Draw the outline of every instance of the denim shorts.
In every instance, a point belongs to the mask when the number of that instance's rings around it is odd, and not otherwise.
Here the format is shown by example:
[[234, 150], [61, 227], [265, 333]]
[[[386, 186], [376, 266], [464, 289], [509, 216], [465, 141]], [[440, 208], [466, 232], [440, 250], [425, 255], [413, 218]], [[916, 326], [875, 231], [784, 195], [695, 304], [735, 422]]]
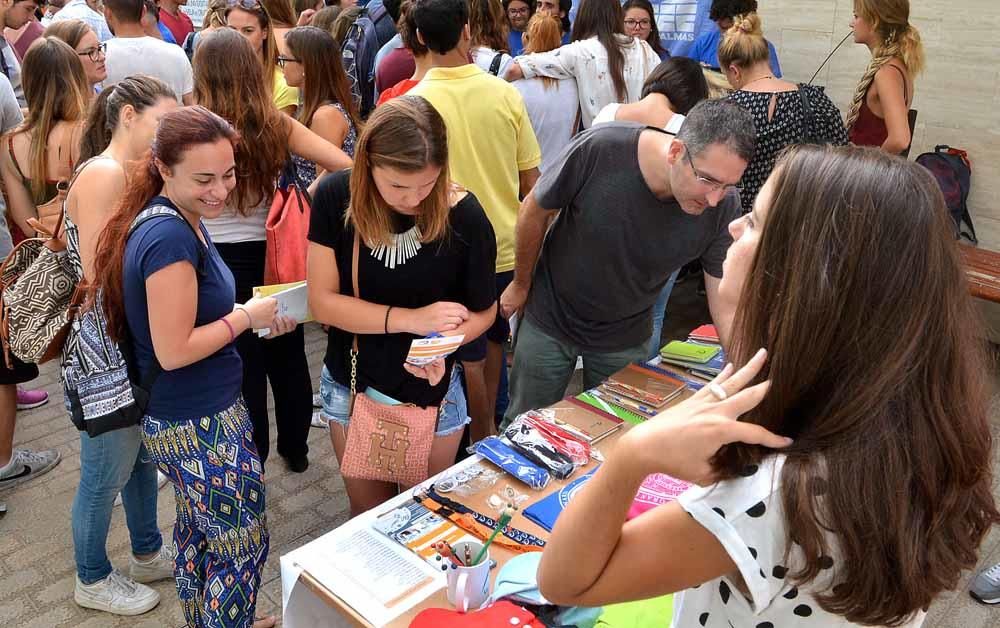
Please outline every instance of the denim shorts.
[[[436, 436], [447, 436], [463, 429], [469, 422], [466, 399], [461, 381], [460, 365], [456, 363], [452, 370], [449, 387], [440, 407]], [[332, 379], [325, 365], [321, 373], [320, 392], [323, 407], [321, 412], [329, 420], [335, 421], [346, 429], [349, 424], [350, 390]]]

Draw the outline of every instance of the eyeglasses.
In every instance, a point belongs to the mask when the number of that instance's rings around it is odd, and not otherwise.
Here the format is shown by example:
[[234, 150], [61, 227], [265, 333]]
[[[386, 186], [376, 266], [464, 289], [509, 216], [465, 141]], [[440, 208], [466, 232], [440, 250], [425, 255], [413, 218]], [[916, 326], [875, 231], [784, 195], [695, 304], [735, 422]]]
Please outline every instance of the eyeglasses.
[[685, 156], [693, 172], [698, 183], [714, 191], [723, 191], [728, 192], [733, 191], [740, 192], [741, 188], [739, 185], [722, 183], [701, 173], [695, 166], [689, 150], [685, 146]]
[[89, 57], [90, 61], [97, 62], [106, 54], [106, 43], [102, 42], [95, 46], [86, 50], [77, 53], [80, 57], [84, 56]]
[[284, 68], [287, 63], [301, 63], [301, 61], [292, 57], [278, 56], [276, 60], [278, 67]]
[[628, 28], [635, 28], [648, 29], [651, 25], [651, 21], [648, 19], [634, 20], [636, 19], [624, 19], [624, 25]]
[[528, 8], [508, 8], [507, 12], [509, 16], [510, 15], [526, 15], [530, 12]]

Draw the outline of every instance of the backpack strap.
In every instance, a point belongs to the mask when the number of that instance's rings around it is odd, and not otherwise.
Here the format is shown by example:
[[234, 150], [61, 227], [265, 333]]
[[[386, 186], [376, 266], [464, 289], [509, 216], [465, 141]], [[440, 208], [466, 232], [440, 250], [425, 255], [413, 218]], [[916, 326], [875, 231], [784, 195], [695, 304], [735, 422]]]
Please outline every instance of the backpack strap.
[[[153, 385], [163, 370], [154, 353], [152, 366], [149, 372], [142, 375], [139, 371], [138, 364], [135, 358], [134, 349], [130, 338], [126, 335], [118, 344], [127, 367], [130, 379], [139, 382], [138, 386], [147, 397], [142, 400], [137, 399], [137, 402], [144, 411], [148, 405], [150, 393]], [[168, 206], [160, 204], [148, 207], [141, 211], [131, 223], [126, 239], [132, 235], [140, 226], [150, 221], [163, 216], [171, 216], [181, 221], [190, 228], [199, 245], [199, 267], [196, 271], [201, 272], [201, 267], [204, 262], [204, 249], [193, 226], [176, 210]]]
[[802, 133], [802, 141], [809, 143], [817, 143], [813, 133], [814, 125], [813, 109], [807, 93], [807, 85], [799, 83], [798, 86], [798, 93], [803, 114]]
[[374, 25], [376, 23], [388, 14], [386, 9], [383, 3], [377, 7], [369, 14], [369, 17]]
[[198, 244], [199, 258], [198, 265], [195, 270], [199, 275], [202, 274], [205, 261], [205, 246], [201, 241], [195, 228], [176, 210], [166, 205], [158, 204], [146, 208], [137, 215], [130, 226], [126, 239], [131, 236], [133, 232], [146, 222], [164, 216], [171, 216], [181, 221], [190, 229]]
[[501, 67], [502, 58], [504, 53], [502, 51], [496, 53], [491, 62], [489, 69], [489, 74], [494, 76], [498, 76], [500, 65]]

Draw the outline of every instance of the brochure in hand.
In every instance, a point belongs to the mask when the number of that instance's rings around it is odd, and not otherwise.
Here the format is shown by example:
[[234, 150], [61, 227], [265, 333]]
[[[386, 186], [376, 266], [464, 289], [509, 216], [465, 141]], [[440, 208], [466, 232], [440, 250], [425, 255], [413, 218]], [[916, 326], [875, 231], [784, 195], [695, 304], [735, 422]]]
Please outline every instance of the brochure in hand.
[[433, 335], [428, 337], [413, 340], [406, 359], [407, 363], [417, 366], [424, 366], [439, 359], [445, 358], [458, 350], [464, 339], [464, 335], [459, 334], [454, 336], [447, 336]]
[[[278, 303], [278, 315], [291, 318], [300, 323], [308, 322], [313, 320], [308, 303], [307, 282], [298, 282], [255, 287], [253, 291], [254, 297], [274, 297]], [[259, 337], [267, 336], [270, 332], [269, 328], [254, 330]]]

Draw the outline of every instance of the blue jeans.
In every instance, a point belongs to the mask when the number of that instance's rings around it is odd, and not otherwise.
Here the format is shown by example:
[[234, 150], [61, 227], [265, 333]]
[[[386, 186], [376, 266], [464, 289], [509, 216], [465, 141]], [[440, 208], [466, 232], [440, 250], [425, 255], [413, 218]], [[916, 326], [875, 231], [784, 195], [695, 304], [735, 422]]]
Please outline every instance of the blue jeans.
[[110, 431], [93, 438], [81, 431], [81, 464], [79, 485], [72, 507], [72, 527], [77, 575], [83, 584], [91, 584], [107, 577], [113, 569], [107, 555], [106, 546], [114, 499], [121, 492], [133, 555], [156, 553], [161, 548], [162, 538], [157, 525], [157, 478], [156, 469], [142, 443], [140, 427], [133, 426]]
[[653, 330], [649, 345], [647, 360], [656, 357], [659, 352], [666, 306], [680, 270], [676, 269], [670, 276], [661, 291], [652, 311], [652, 324]]
[[[437, 436], [447, 436], [464, 429], [469, 420], [466, 400], [461, 381], [461, 366], [457, 362], [452, 369], [448, 390], [440, 406], [438, 425], [435, 434]], [[322, 413], [327, 419], [335, 421], [347, 429], [350, 421], [350, 389], [333, 380], [325, 365], [321, 371], [320, 391], [323, 407]]]

